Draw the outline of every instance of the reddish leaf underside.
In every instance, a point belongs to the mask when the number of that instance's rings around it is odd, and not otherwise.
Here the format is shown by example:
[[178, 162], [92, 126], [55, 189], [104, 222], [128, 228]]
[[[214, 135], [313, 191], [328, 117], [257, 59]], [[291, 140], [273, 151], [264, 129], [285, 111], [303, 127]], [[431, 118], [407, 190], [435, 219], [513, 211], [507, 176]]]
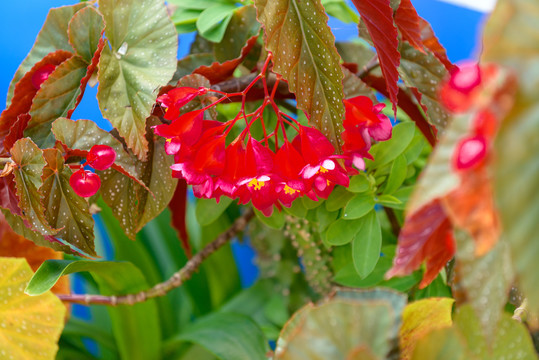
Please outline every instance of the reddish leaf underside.
[[189, 236], [187, 231], [186, 218], [187, 194], [187, 184], [184, 179], [180, 179], [174, 194], [169, 204], [169, 208], [173, 217], [171, 218], [172, 225], [177, 231], [182, 246], [188, 258], [192, 257], [191, 247], [189, 241]]
[[378, 55], [381, 70], [384, 76], [387, 88], [387, 92], [393, 105], [394, 112], [396, 113], [398, 100], [397, 95], [399, 91], [398, 84], [399, 77], [398, 68], [400, 60], [400, 54], [398, 50], [398, 36], [397, 29], [394, 25], [393, 16], [393, 9], [391, 8], [389, 0], [372, 0], [368, 1], [360, 0], [352, 0], [360, 14], [372, 39], [373, 43]]
[[209, 80], [212, 85], [218, 83], [227, 79], [231, 77], [236, 69], [242, 62], [249, 53], [253, 47], [256, 43], [258, 36], [252, 36], [247, 42], [242, 49], [240, 56], [234, 59], [226, 61], [222, 63], [217, 62], [217, 61], [208, 66], [203, 65], [194, 70], [193, 73], [199, 74], [205, 77]]
[[423, 44], [421, 35], [420, 20], [421, 20], [410, 0], [401, 0], [399, 7], [395, 13], [394, 20], [397, 27], [400, 31], [403, 39], [407, 41], [419, 51], [423, 51]]
[[422, 280], [419, 287], [422, 288], [426, 287], [431, 281], [435, 279], [439, 272], [454, 255], [455, 251], [455, 242], [452, 233], [451, 224], [445, 212], [439, 199], [435, 199], [416, 212], [408, 216], [402, 229], [399, 235], [397, 253], [392, 267], [386, 275], [386, 279], [395, 276], [404, 276], [418, 269], [425, 260], [426, 264], [426, 269]]
[[435, 34], [430, 24], [424, 19], [420, 18], [419, 23], [421, 34], [422, 41], [424, 46], [434, 53], [435, 56], [443, 63], [447, 70], [453, 69], [455, 65], [453, 65], [449, 60], [445, 48], [441, 44]]
[[[19, 115], [25, 114], [29, 112], [34, 98], [39, 89], [35, 88], [32, 82], [32, 77], [36, 71], [47, 65], [52, 65], [57, 66], [62, 63], [73, 55], [72, 53], [64, 50], [59, 50], [49, 54], [33, 66], [31, 70], [26, 73], [17, 83], [15, 87], [14, 94], [11, 104], [7, 109], [3, 111], [0, 117], [0, 138], [1, 146], [0, 153], [6, 156], [16, 140], [22, 136], [17, 137], [19, 134], [19, 130], [23, 124], [28, 122], [29, 118], [21, 118], [22, 122], [18, 119]], [[6, 144], [5, 137], [10, 133], [12, 127], [14, 128], [13, 132]], [[25, 124], [23, 130], [26, 126]]]

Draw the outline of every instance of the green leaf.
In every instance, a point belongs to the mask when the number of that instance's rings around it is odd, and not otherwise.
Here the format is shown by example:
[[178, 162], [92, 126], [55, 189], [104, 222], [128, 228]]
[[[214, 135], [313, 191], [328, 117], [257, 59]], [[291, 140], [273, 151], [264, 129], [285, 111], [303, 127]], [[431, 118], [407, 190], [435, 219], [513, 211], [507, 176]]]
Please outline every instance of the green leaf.
[[41, 201], [41, 195], [38, 190], [42, 184], [41, 176], [46, 162], [40, 149], [33, 143], [31, 139], [24, 138], [17, 141], [11, 150], [12, 160], [16, 163], [17, 167], [13, 172], [15, 179], [17, 194], [19, 201], [19, 207], [23, 212], [24, 216], [30, 223], [33, 229], [44, 235], [54, 235], [57, 231], [51, 227], [46, 218], [44, 213], [45, 209]]
[[64, 165], [64, 160], [60, 151], [56, 149], [47, 149], [42, 153], [47, 164], [44, 166], [42, 177], [43, 183], [39, 190], [42, 196], [42, 202], [45, 208], [45, 213], [48, 223], [55, 228], [59, 229], [55, 236], [59, 238], [92, 256], [96, 256], [94, 244], [94, 221], [89, 210], [89, 205], [87, 200], [75, 194], [69, 182], [69, 180], [73, 172], [68, 167]]
[[358, 14], [351, 9], [344, 0], [322, 0], [322, 4], [329, 15], [338, 19], [345, 23], [359, 23], [359, 18]]
[[229, 4], [233, 1], [223, 0], [172, 0], [169, 2], [180, 7], [183, 7], [188, 9], [192, 9], [203, 10], [212, 6], [216, 4], [216, 3], [225, 4], [229, 3]]
[[270, 227], [276, 229], [282, 229], [284, 225], [285, 221], [285, 217], [283, 213], [281, 211], [275, 210], [273, 211], [272, 215], [268, 217], [266, 216], [258, 210], [254, 208], [257, 218], [260, 220], [265, 224]]
[[81, 9], [87, 6], [87, 4], [82, 3], [78, 4], [56, 8], [50, 10], [43, 26], [37, 37], [33, 47], [19, 67], [12, 80], [9, 87], [7, 99], [7, 105], [9, 105], [13, 96], [15, 85], [33, 66], [48, 54], [60, 49], [72, 52], [73, 50], [69, 42], [68, 35], [68, 24], [74, 14]]
[[331, 212], [326, 209], [325, 206], [319, 206], [316, 210], [316, 216], [317, 218], [319, 231], [322, 232], [331, 224], [338, 218], [339, 212], [337, 211], [333, 211]]
[[340, 186], [334, 188], [334, 189], [329, 196], [325, 203], [325, 206], [328, 211], [335, 211], [345, 207], [348, 202], [355, 195], [349, 191], [345, 188]]
[[[148, 288], [146, 280], [138, 268], [128, 262], [90, 261], [46, 260], [36, 272], [30, 281], [25, 291], [29, 295], [38, 295], [50, 289], [58, 280], [61, 276], [77, 272], [89, 271], [97, 283], [100, 291], [104, 295], [118, 295], [139, 292]], [[126, 305], [108, 308], [112, 322], [114, 334], [121, 358], [142, 360], [159, 358], [161, 342], [161, 336], [156, 305], [154, 300], [150, 300], [132, 306]]]
[[389, 176], [386, 185], [384, 189], [384, 194], [391, 194], [400, 188], [406, 177], [407, 171], [407, 158], [403, 155], [401, 155], [396, 158], [391, 167], [390, 175]]
[[119, 221], [126, 234], [129, 238], [134, 239], [137, 232], [141, 230], [143, 226], [163, 211], [168, 205], [173, 195], [178, 180], [173, 178], [170, 167], [173, 162], [173, 157], [166, 154], [164, 148], [165, 139], [161, 138], [157, 139], [148, 136], [150, 147], [147, 162], [137, 162], [137, 177], [147, 186], [144, 187], [134, 180], [112, 168], [99, 172], [102, 180], [101, 192], [103, 199], [113, 211], [114, 215]]
[[296, 0], [254, 0], [257, 9], [258, 19], [264, 27], [266, 48], [273, 54], [274, 71], [282, 75], [288, 83], [290, 91], [296, 94], [297, 104], [298, 109], [305, 111], [310, 119], [310, 123], [323, 132], [338, 150], [341, 146], [342, 120], [344, 116], [343, 93], [342, 81], [343, 75], [340, 65], [340, 58], [334, 45], [335, 39], [330, 29], [327, 25], [328, 18], [319, 0], [302, 1]]
[[73, 17], [69, 23], [68, 32], [69, 42], [77, 54], [84, 59], [87, 63], [91, 63], [95, 52], [102, 37], [105, 26], [103, 18], [95, 8], [89, 6], [77, 12]]
[[248, 317], [244, 315], [228, 313], [214, 313], [198, 320], [191, 326], [186, 329], [181, 333], [170, 340], [168, 346], [172, 343], [191, 342], [204, 347], [220, 359], [225, 360], [243, 360], [266, 359], [266, 341], [261, 329]]
[[126, 142], [129, 148], [142, 160], [146, 159], [148, 148], [148, 142], [146, 138], [146, 119], [150, 114], [158, 93], [159, 87], [166, 85], [176, 71], [177, 34], [169, 18], [164, 3], [159, 0], [99, 0], [99, 11], [103, 14], [106, 25], [105, 33], [110, 45], [104, 47], [100, 60], [98, 78], [99, 83], [98, 94], [99, 105], [103, 116], [109, 120]]
[[222, 40], [229, 22], [232, 18], [233, 13], [237, 8], [234, 4], [218, 3], [202, 11], [196, 22], [197, 28], [201, 36], [213, 42], [219, 42]]
[[362, 172], [362, 173], [359, 174], [352, 177], [351, 176], [349, 187], [348, 186], [348, 191], [355, 193], [362, 193], [368, 191], [370, 188], [371, 184], [366, 174]]
[[175, 26], [176, 30], [178, 34], [182, 34], [191, 32], [196, 31], [196, 22], [199, 16], [200, 16], [201, 10], [197, 10], [178, 7], [175, 11], [171, 18]]
[[458, 303], [468, 302], [477, 316], [481, 329], [489, 344], [493, 339], [495, 329], [505, 306], [513, 280], [513, 270], [507, 243], [503, 238], [486, 254], [480, 257], [476, 257], [474, 240], [465, 231], [455, 231], [455, 236], [457, 252], [454, 270], [459, 281], [452, 284], [455, 294], [460, 295], [456, 298]]
[[379, 168], [389, 163], [402, 154], [411, 142], [414, 136], [415, 128], [415, 124], [412, 122], [403, 122], [394, 126], [391, 139], [379, 143], [372, 146], [371, 153], [374, 158], [374, 167]]
[[375, 201], [372, 193], [360, 193], [353, 196], [347, 204], [345, 208], [343, 217], [348, 220], [357, 219], [363, 217], [373, 209], [375, 205]]
[[535, 40], [539, 33], [535, 20], [539, 13], [539, 3], [531, 1], [512, 1], [500, 0], [490, 18], [485, 29], [485, 52], [482, 59], [509, 67], [517, 78], [519, 86], [513, 109], [503, 121], [495, 146], [494, 180], [496, 203], [499, 210], [504, 233], [502, 236], [507, 239], [518, 282], [531, 310], [536, 313], [539, 311], [538, 263], [536, 259], [539, 255], [539, 244], [536, 240], [539, 227], [536, 220], [539, 215], [539, 194], [536, 187], [539, 182], [539, 160], [536, 155], [539, 150], [538, 135], [539, 117], [539, 106], [536, 101], [539, 94], [537, 83], [539, 79], [537, 59], [539, 48]]
[[430, 52], [420, 51], [405, 42], [401, 42], [400, 46], [401, 60], [399, 68], [399, 73], [404, 82], [408, 87], [415, 88], [420, 92], [422, 96], [420, 101], [422, 105], [427, 106], [426, 115], [429, 123], [435, 125], [441, 135], [443, 130], [448, 125], [449, 117], [448, 113], [438, 101], [438, 86], [447, 75], [447, 71], [443, 64]]
[[376, 265], [380, 256], [382, 240], [380, 225], [375, 211], [373, 210], [364, 217], [361, 226], [352, 243], [352, 251], [354, 266], [361, 278], [365, 278], [372, 272]]
[[51, 132], [51, 123], [59, 117], [68, 116], [68, 112], [76, 107], [78, 97], [81, 93], [81, 80], [86, 76], [88, 63], [81, 57], [75, 55], [58, 66], [42, 85], [34, 99], [30, 111], [31, 119], [24, 133], [27, 136], [32, 138], [39, 147], [46, 148], [54, 146], [54, 139]]
[[196, 218], [200, 225], [204, 226], [208, 225], [212, 223], [220, 217], [233, 201], [231, 198], [225, 197], [221, 197], [221, 198], [218, 204], [215, 199], [197, 199], [196, 204]]
[[387, 194], [383, 194], [378, 197], [376, 202], [381, 205], [392, 208], [400, 209], [403, 204], [401, 200], [394, 196]]
[[359, 349], [364, 349], [373, 354], [375, 359], [385, 359], [391, 350], [398, 335], [398, 330], [400, 326], [400, 315], [406, 301], [404, 296], [390, 291], [380, 289], [371, 291], [341, 291], [334, 297], [323, 302], [319, 305], [308, 304], [297, 312], [293, 316], [283, 329], [277, 343], [274, 359], [284, 360], [307, 359], [353, 359]]
[[248, 5], [236, 9], [227, 27], [223, 37], [219, 43], [215, 44], [213, 49], [216, 60], [222, 63], [228, 60], [234, 59], [240, 56], [243, 47], [251, 36], [257, 35], [259, 32], [260, 25], [256, 19], [256, 11], [253, 5]]
[[351, 220], [339, 219], [331, 224], [328, 228], [325, 239], [326, 242], [331, 245], [338, 246], [346, 245], [352, 241], [362, 226], [364, 221], [363, 217], [355, 220]]

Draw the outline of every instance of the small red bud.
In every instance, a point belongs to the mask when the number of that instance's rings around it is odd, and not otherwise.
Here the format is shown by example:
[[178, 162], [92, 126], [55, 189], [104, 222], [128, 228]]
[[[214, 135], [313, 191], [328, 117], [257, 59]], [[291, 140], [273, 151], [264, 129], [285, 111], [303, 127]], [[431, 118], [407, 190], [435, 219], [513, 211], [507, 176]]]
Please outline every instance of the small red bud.
[[105, 145], [94, 145], [90, 150], [87, 156], [87, 164], [97, 170], [105, 170], [109, 168], [113, 164], [115, 160], [117, 155], [115, 151], [112, 147]]
[[485, 137], [481, 135], [471, 137], [467, 137], [461, 140], [458, 144], [455, 150], [454, 159], [454, 167], [458, 170], [465, 170], [476, 167], [478, 165], [483, 161], [486, 156], [487, 142]]
[[473, 103], [475, 99], [474, 92], [481, 83], [482, 79], [481, 74], [481, 69], [477, 63], [465, 63], [451, 71], [449, 80], [444, 83], [443, 84], [440, 90], [440, 99], [444, 106], [450, 111], [458, 113], [467, 111]]
[[55, 70], [56, 66], [55, 66], [51, 64], [46, 64], [34, 72], [31, 79], [33, 85], [35, 89], [39, 89], [44, 81], [48, 78], [51, 73]]
[[81, 169], [71, 175], [70, 180], [70, 184], [76, 194], [82, 197], [90, 197], [96, 194], [99, 189], [101, 185], [101, 181], [99, 176], [92, 172], [85, 170]]

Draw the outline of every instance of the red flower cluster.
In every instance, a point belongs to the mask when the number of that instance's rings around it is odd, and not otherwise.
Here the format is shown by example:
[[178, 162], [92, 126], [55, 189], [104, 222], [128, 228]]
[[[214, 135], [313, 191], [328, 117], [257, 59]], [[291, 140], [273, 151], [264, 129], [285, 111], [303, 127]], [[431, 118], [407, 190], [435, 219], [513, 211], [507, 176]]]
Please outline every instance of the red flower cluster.
[[[315, 201], [319, 198], [327, 198], [336, 185], [349, 186], [349, 174], [358, 172], [352, 168], [352, 164], [360, 169], [364, 169], [363, 157], [371, 157], [368, 153], [372, 138], [377, 141], [391, 138], [391, 124], [388, 118], [380, 113], [384, 105], [373, 106], [372, 101], [364, 96], [345, 101], [346, 109], [343, 155], [337, 155], [331, 142], [317, 129], [299, 124], [295, 119], [279, 111], [271, 96], [267, 96], [262, 106], [253, 113], [247, 114], [242, 110], [235, 119], [225, 122], [204, 120], [204, 110], [232, 96], [245, 96], [245, 93], [222, 94], [222, 98], [203, 109], [182, 113], [180, 108], [195, 97], [213, 89], [181, 87], [174, 89], [156, 99], [166, 111], [163, 117], [172, 123], [154, 126], [154, 133], [167, 139], [165, 147], [166, 153], [175, 156], [175, 164], [171, 166], [174, 177], [185, 179], [193, 188], [195, 196], [202, 198], [215, 198], [219, 200], [222, 195], [238, 200], [241, 205], [249, 202], [267, 216], [272, 214], [274, 205], [290, 207], [293, 201], [301, 196], [307, 196]], [[259, 141], [252, 137], [249, 130], [252, 123], [257, 120], [264, 121], [261, 115], [264, 107], [271, 103], [278, 116], [278, 123], [275, 131]], [[245, 119], [246, 127], [241, 134], [228, 143], [227, 136], [238, 119]], [[286, 137], [285, 124], [294, 128], [298, 134], [290, 141]], [[271, 150], [267, 140], [275, 135], [275, 149]], [[281, 130], [285, 141], [279, 147], [277, 134]]]

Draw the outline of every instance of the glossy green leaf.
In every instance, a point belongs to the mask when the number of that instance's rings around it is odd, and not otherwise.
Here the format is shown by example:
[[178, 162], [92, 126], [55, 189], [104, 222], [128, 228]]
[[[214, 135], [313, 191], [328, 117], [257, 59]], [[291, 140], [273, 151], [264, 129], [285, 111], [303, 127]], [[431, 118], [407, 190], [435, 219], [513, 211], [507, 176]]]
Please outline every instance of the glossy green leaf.
[[168, 16], [165, 4], [158, 0], [99, 0], [99, 11], [103, 14], [106, 25], [105, 33], [110, 46], [105, 45], [100, 59], [98, 78], [99, 83], [98, 94], [99, 105], [103, 116], [109, 120], [126, 142], [129, 148], [142, 160], [146, 159], [148, 148], [148, 142], [146, 138], [146, 119], [150, 114], [158, 93], [159, 87], [166, 85], [176, 71], [177, 34]]
[[368, 213], [363, 219], [361, 226], [352, 243], [352, 253], [354, 264], [354, 266], [361, 278], [367, 277], [374, 269], [380, 257], [382, 239], [380, 225], [375, 211], [373, 210]]
[[391, 268], [396, 246], [394, 245], [383, 246], [380, 252], [380, 258], [372, 272], [364, 278], [360, 277], [354, 265], [352, 254], [352, 247], [350, 247], [350, 261], [336, 273], [334, 280], [338, 283], [346, 286], [353, 287], [366, 288], [376, 286], [383, 286], [384, 278], [385, 273]]
[[208, 225], [212, 223], [220, 217], [233, 201], [230, 197], [221, 197], [221, 198], [218, 204], [215, 199], [197, 199], [196, 206], [196, 216], [198, 221], [200, 225], [204, 226]]
[[400, 188], [406, 177], [407, 173], [407, 160], [404, 155], [400, 155], [400, 156], [396, 158], [391, 167], [390, 175], [389, 176], [386, 185], [384, 189], [384, 194], [391, 194]]
[[311, 124], [315, 126], [324, 133], [338, 150], [341, 146], [342, 120], [344, 116], [343, 93], [342, 82], [343, 76], [340, 66], [340, 58], [334, 45], [335, 39], [330, 29], [327, 25], [328, 18], [319, 0], [302, 1], [294, 0], [255, 0], [258, 18], [264, 27], [266, 48], [273, 54], [274, 71], [282, 75], [288, 83], [290, 91], [296, 94], [297, 104], [298, 109], [305, 111], [309, 116]]
[[29, 53], [17, 70], [11, 83], [8, 92], [7, 101], [7, 105], [9, 105], [13, 96], [15, 85], [33, 66], [48, 54], [60, 49], [68, 51], [73, 51], [68, 38], [68, 24], [74, 14], [81, 9], [88, 5], [84, 3], [81, 3], [73, 5], [56, 8], [51, 9], [40, 32], [37, 37], [34, 45]]
[[401, 200], [398, 198], [394, 196], [387, 194], [383, 194], [378, 197], [376, 202], [381, 205], [392, 208], [400, 209], [403, 204]]
[[340, 186], [334, 188], [334, 189], [329, 196], [325, 203], [325, 206], [328, 211], [335, 211], [345, 207], [348, 202], [355, 195], [349, 191], [345, 188]]
[[89, 6], [77, 12], [73, 17], [69, 23], [68, 32], [69, 42], [77, 54], [84, 59], [87, 63], [91, 63], [93, 57], [103, 33], [105, 25], [103, 18], [95, 8]]
[[353, 196], [350, 200], [345, 206], [343, 218], [348, 220], [357, 219], [363, 217], [373, 209], [375, 205], [375, 201], [372, 193], [361, 193]]
[[365, 219], [361, 218], [356, 220], [350, 220], [340, 219], [332, 223], [328, 228], [325, 239], [327, 243], [331, 245], [338, 246], [345, 245], [351, 242], [362, 226]]
[[539, 118], [538, 92], [537, 59], [539, 52], [536, 39], [539, 33], [536, 20], [539, 15], [539, 3], [532, 1], [517, 0], [513, 1], [500, 0], [485, 28], [485, 47], [484, 60], [497, 63], [510, 68], [518, 79], [519, 86], [514, 107], [503, 122], [495, 146], [494, 180], [496, 200], [500, 214], [505, 239], [509, 245], [518, 282], [524, 295], [528, 300], [529, 308], [539, 312], [539, 286], [538, 267], [539, 245], [536, 240], [539, 224], [536, 220], [539, 215], [539, 194], [536, 187], [539, 182], [539, 160], [536, 155], [539, 150], [538, 134]]
[[432, 53], [418, 50], [404, 41], [400, 45], [401, 60], [399, 68], [399, 73], [404, 82], [408, 87], [415, 88], [421, 93], [421, 104], [427, 107], [426, 114], [429, 123], [435, 125], [440, 134], [442, 134], [449, 121], [449, 114], [438, 101], [438, 84], [446, 77], [448, 72], [445, 67]]
[[[47, 260], [40, 267], [30, 281], [25, 292], [32, 295], [38, 295], [50, 289], [61, 276], [77, 272], [89, 272], [98, 284], [100, 292], [104, 295], [119, 295], [129, 293], [136, 293], [149, 288], [145, 278], [138, 268], [128, 262], [92, 261]], [[137, 359], [141, 360], [159, 357], [161, 338], [157, 309], [154, 300], [150, 300], [133, 306], [125, 305], [117, 307], [109, 307], [109, 312], [112, 321], [113, 331], [120, 354], [122, 358]]]
[[232, 18], [234, 12], [237, 8], [234, 4], [226, 3], [217, 3], [210, 7], [209, 7], [202, 11], [196, 22], [197, 28], [201, 36], [213, 42], [219, 42], [222, 40], [229, 22]]
[[275, 359], [293, 360], [298, 359], [312, 359], [312, 360], [353, 358], [358, 349], [365, 348], [378, 359], [385, 359], [392, 348], [397, 336], [400, 325], [400, 314], [406, 301], [404, 296], [385, 290], [374, 290], [366, 292], [352, 291], [338, 292], [336, 296], [323, 302], [319, 305], [308, 304], [293, 315], [282, 331], [275, 350]]
[[54, 143], [54, 138], [50, 130], [52, 122], [60, 117], [67, 116], [69, 111], [75, 108], [77, 103], [77, 99], [81, 92], [81, 80], [86, 76], [88, 63], [81, 57], [75, 55], [59, 65], [41, 86], [34, 99], [30, 111], [31, 119], [24, 133], [35, 141], [37, 145], [43, 148], [53, 147]]
[[267, 217], [262, 213], [259, 210], [255, 209], [255, 213], [258, 219], [268, 226], [276, 229], [280, 229], [283, 228], [285, 222], [285, 218], [284, 213], [275, 209], [274, 210], [271, 216]]
[[45, 216], [45, 209], [41, 201], [41, 196], [38, 190], [42, 184], [41, 176], [46, 162], [40, 149], [29, 138], [24, 138], [17, 141], [11, 150], [12, 160], [16, 163], [17, 167], [13, 172], [14, 174], [17, 192], [17, 196], [19, 199], [19, 207], [23, 212], [25, 217], [29, 222], [34, 230], [46, 235], [54, 235], [57, 231], [50, 226]]
[[351, 9], [344, 0], [322, 0], [321, 2], [325, 9], [328, 14], [329, 15], [336, 18], [345, 23], [359, 23], [359, 18], [358, 14]]
[[243, 47], [251, 36], [258, 35], [259, 31], [260, 25], [256, 19], [256, 11], [253, 5], [249, 5], [238, 8], [236, 8], [223, 36], [222, 40], [214, 45], [213, 49], [216, 60], [222, 63], [225, 61], [239, 57]]
[[316, 210], [316, 214], [319, 230], [321, 232], [322, 232], [331, 224], [336, 220], [337, 220], [339, 213], [338, 211], [329, 211], [324, 207], [326, 206], [319, 206]]
[[198, 10], [178, 7], [175, 11], [171, 18], [175, 26], [177, 33], [181, 35], [182, 34], [191, 32], [196, 31], [196, 22], [199, 16], [200, 16], [201, 10]]
[[361, 193], [365, 192], [369, 190], [371, 186], [369, 179], [365, 173], [361, 173], [352, 177], [351, 176], [349, 187], [347, 188], [349, 192], [357, 193]]
[[134, 239], [137, 232], [141, 230], [143, 226], [163, 211], [168, 205], [173, 195], [178, 180], [172, 177], [172, 172], [170, 168], [173, 162], [173, 157], [166, 154], [164, 148], [165, 138], [154, 139], [149, 137], [150, 150], [146, 162], [137, 162], [137, 177], [146, 185], [146, 189], [136, 181], [111, 168], [99, 173], [102, 180], [101, 193], [104, 200], [113, 211], [114, 215], [119, 221], [127, 236]]
[[412, 122], [404, 122], [394, 125], [391, 139], [379, 143], [372, 146], [371, 153], [374, 158], [374, 165], [378, 168], [388, 164], [400, 155], [401, 155], [411, 142], [414, 136], [415, 128], [415, 124]]
[[96, 256], [94, 244], [94, 221], [89, 209], [89, 205], [87, 200], [75, 194], [69, 182], [71, 176], [73, 172], [64, 164], [64, 160], [60, 151], [56, 149], [47, 149], [42, 153], [46, 162], [42, 176], [43, 183], [39, 190], [42, 196], [42, 202], [45, 208], [45, 213], [48, 223], [53, 227], [59, 229], [55, 236], [76, 247], [89, 255]]
[[173, 343], [190, 342], [198, 344], [211, 352], [220, 359], [225, 360], [244, 360], [265, 359], [266, 347], [266, 341], [260, 328], [248, 317], [244, 315], [228, 313], [215, 313], [200, 319], [172, 339]]

